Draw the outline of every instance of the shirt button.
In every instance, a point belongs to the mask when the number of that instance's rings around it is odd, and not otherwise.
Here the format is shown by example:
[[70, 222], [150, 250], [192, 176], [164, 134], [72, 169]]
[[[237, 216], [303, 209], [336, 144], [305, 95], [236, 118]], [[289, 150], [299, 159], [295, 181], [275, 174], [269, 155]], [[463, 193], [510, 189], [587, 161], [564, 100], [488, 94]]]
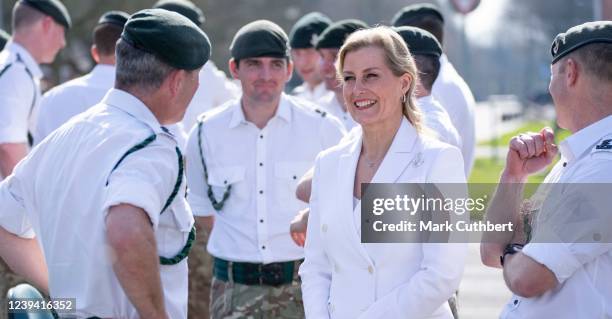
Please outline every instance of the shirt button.
[[263, 139], [264, 138], [263, 133], [261, 136], [260, 134], [260, 139]]
[[260, 189], [259, 194], [263, 194], [263, 190], [261, 190]]
[[266, 248], [265, 244], [264, 246], [261, 246], [262, 251], [263, 250], [267, 249]]
[[372, 266], [368, 266], [368, 272], [371, 274], [373, 274], [374, 270]]
[[264, 223], [264, 220], [262, 219], [260, 219], [260, 223]]
[[297, 178], [296, 174], [295, 176], [294, 174], [293, 179], [296, 180]]
[[566, 167], [567, 166], [567, 162], [564, 162], [563, 165], [563, 167]]
[[259, 166], [262, 167], [263, 165], [262, 161], [261, 163], [260, 161]]

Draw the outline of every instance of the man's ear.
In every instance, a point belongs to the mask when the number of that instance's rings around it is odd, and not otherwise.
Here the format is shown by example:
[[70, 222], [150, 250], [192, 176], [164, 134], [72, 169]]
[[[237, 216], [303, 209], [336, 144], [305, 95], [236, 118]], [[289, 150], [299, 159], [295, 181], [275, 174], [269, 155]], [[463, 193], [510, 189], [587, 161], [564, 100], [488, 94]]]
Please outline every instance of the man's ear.
[[289, 58], [287, 61], [287, 82], [289, 82], [291, 80], [293, 72], [294, 67], [293, 63]]
[[580, 67], [576, 60], [573, 58], [568, 58], [566, 62], [566, 70], [565, 74], [566, 82], [569, 87], [571, 87], [575, 86], [579, 76]]
[[48, 33], [52, 28], [55, 22], [52, 17], [46, 15], [40, 20], [41, 22], [42, 30], [46, 33]]
[[238, 72], [238, 64], [234, 58], [232, 58], [228, 61], [229, 69], [231, 74], [234, 79], [239, 79]]
[[94, 44], [93, 44], [90, 49], [90, 52], [93, 59], [96, 63], [97, 64], [101, 63], [100, 62], [100, 55], [96, 45]]
[[168, 89], [171, 95], [171, 97], [173, 97], [177, 96], [183, 83], [185, 76], [185, 70], [175, 70], [171, 72], [170, 73], [166, 79], [165, 84], [168, 85]]

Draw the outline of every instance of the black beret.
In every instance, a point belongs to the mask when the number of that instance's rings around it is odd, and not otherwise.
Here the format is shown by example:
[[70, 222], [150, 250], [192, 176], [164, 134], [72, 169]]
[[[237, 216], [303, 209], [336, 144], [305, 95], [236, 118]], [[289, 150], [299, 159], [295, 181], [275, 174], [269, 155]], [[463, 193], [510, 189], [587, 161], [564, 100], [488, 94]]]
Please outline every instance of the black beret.
[[230, 46], [231, 56], [236, 60], [255, 57], [288, 57], [288, 39], [286, 34], [280, 26], [268, 20], [257, 20], [246, 25], [239, 29], [234, 37]]
[[437, 6], [426, 3], [418, 4], [407, 6], [401, 9], [392, 19], [391, 24], [394, 26], [409, 26], [414, 24], [418, 20], [425, 17], [433, 17], [440, 20], [441, 22], [445, 22], [443, 16]]
[[296, 49], [300, 49], [313, 48], [316, 42], [318, 37], [332, 22], [330, 18], [318, 12], [313, 12], [305, 15], [297, 21], [291, 30], [289, 35], [291, 48]]
[[316, 44], [316, 49], [329, 48], [339, 48], [343, 45], [345, 40], [349, 35], [358, 30], [363, 29], [367, 29], [368, 25], [364, 22], [359, 20], [353, 19], [348, 19], [336, 22], [332, 24], [322, 32]]
[[416, 27], [403, 26], [394, 28], [401, 36], [413, 55], [431, 55], [439, 58], [442, 54], [442, 47], [436, 38], [430, 32]]
[[205, 18], [202, 11], [194, 4], [190, 1], [186, 0], [160, 0], [155, 4], [153, 8], [165, 9], [171, 11], [176, 12], [186, 17], [198, 26], [200, 26], [205, 22]]
[[4, 31], [5, 30], [0, 29], [0, 51], [3, 50], [3, 49], [10, 38], [10, 35]]
[[58, 0], [20, 0], [22, 3], [34, 8], [51, 17], [59, 24], [63, 26], [67, 29], [71, 27], [71, 19], [67, 10], [65, 6]]
[[136, 48], [152, 54], [172, 67], [179, 69], [194, 70], [203, 66], [209, 60], [211, 49], [211, 44], [205, 33], [197, 26], [187, 18], [177, 13], [162, 9], [146, 9], [133, 14], [127, 22], [120, 38]]
[[117, 26], [121, 28], [122, 30], [130, 15], [122, 11], [111, 11], [104, 13], [100, 18], [97, 25], [106, 24], [112, 24]]
[[561, 33], [556, 36], [551, 47], [552, 60], [551, 64], [555, 63], [568, 54], [581, 47], [593, 43], [612, 43], [612, 21], [594, 21], [575, 26], [571, 28], [564, 33]]

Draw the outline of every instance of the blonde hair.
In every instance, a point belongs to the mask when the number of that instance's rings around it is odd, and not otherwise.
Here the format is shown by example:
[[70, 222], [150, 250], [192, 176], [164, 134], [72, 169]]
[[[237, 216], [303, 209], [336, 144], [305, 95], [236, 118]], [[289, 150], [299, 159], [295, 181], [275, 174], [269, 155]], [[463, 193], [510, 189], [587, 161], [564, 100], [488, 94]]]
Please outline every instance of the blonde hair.
[[399, 77], [405, 74], [409, 74], [412, 80], [407, 92], [401, 101], [402, 105], [402, 113], [416, 129], [418, 133], [424, 133], [426, 130], [419, 107], [416, 105], [415, 92], [416, 83], [418, 80], [418, 71], [414, 60], [409, 50], [401, 36], [391, 28], [382, 26], [360, 30], [353, 33], [346, 39], [338, 54], [338, 58], [336, 62], [336, 70], [339, 78], [342, 80], [341, 74], [343, 69], [346, 55], [351, 52], [368, 47], [376, 47], [383, 50], [386, 64], [394, 75]]

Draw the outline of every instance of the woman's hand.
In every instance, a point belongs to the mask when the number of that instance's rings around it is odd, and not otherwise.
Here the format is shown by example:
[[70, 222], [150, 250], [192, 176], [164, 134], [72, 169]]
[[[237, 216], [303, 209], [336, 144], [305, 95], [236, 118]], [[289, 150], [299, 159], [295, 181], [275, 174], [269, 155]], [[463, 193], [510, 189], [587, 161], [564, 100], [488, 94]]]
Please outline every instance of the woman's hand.
[[308, 220], [309, 211], [308, 207], [298, 213], [291, 223], [290, 228], [290, 234], [293, 240], [298, 246], [303, 247], [305, 243]]

